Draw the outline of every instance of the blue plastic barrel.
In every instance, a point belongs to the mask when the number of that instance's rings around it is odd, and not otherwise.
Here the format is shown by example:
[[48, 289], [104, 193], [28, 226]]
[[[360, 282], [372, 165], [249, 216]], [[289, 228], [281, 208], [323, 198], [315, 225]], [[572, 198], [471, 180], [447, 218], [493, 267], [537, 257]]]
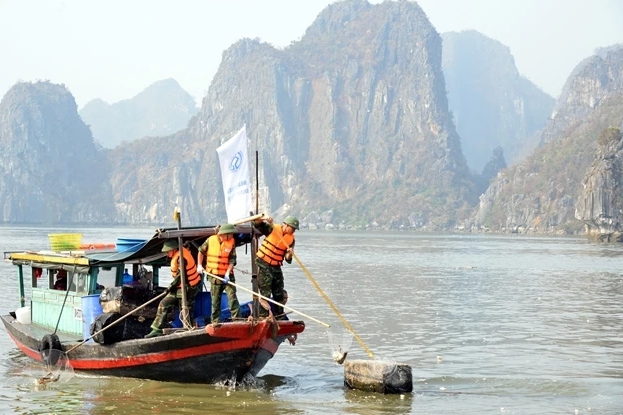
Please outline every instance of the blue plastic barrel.
[[130, 284], [132, 284], [133, 280], [133, 276], [130, 274], [128, 272], [127, 267], [124, 271], [123, 277], [122, 281], [123, 285]]
[[[223, 292], [221, 298], [221, 312], [220, 321], [225, 321], [229, 319], [231, 319], [231, 312], [229, 308], [227, 293]], [[211, 307], [210, 305], [210, 309], [211, 311]]]
[[[196, 321], [200, 327], [210, 320], [211, 312], [211, 292], [202, 292], [198, 293], [195, 299], [194, 311], [193, 314]], [[221, 297], [221, 320], [225, 320], [231, 318], [231, 313], [228, 307], [228, 301], [226, 293], [223, 293]], [[174, 319], [171, 326], [175, 328], [181, 328], [182, 324], [179, 315], [179, 309], [176, 308], [174, 312]]]
[[197, 294], [195, 298], [194, 311], [194, 318], [205, 316], [210, 316], [211, 312], [211, 293], [203, 291]]
[[[99, 301], [100, 295], [98, 294], [94, 294], [81, 297], [82, 316], [83, 324], [83, 339], [87, 339], [91, 336], [90, 331], [90, 327], [97, 317], [103, 312], [101, 305]], [[93, 342], [90, 339], [89, 342]]]

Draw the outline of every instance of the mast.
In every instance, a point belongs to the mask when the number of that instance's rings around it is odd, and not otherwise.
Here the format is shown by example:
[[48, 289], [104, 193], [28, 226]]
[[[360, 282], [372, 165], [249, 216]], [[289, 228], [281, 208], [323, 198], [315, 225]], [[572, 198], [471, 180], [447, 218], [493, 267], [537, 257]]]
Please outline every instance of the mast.
[[[181, 234], [178, 237], [178, 249], [180, 265], [182, 298], [182, 308], [180, 314], [180, 319], [182, 323], [184, 328], [189, 329], [191, 328], [190, 324], [190, 320], [189, 311], [186, 292], [186, 266], [184, 257], [183, 252], [183, 242]], [[179, 208], [176, 205], [174, 213], [174, 218], [177, 224], [177, 229], [180, 230], [181, 228], [181, 216]]]
[[[251, 231], [252, 231], [251, 253], [252, 259], [251, 258], [252, 269], [252, 289], [254, 293], [259, 293], [258, 273], [258, 269], [256, 261], [256, 254], [258, 249], [259, 239], [252, 225]], [[255, 180], [256, 190], [255, 213], [259, 215], [259, 158], [257, 148], [255, 151]], [[259, 315], [259, 296], [253, 296], [252, 311], [253, 320], [257, 320]]]

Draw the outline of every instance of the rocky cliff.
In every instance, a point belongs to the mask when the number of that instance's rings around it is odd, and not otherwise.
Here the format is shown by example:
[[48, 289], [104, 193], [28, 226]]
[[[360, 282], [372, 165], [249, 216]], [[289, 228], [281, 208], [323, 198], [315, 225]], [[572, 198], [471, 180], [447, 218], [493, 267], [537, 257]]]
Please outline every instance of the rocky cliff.
[[129, 222], [158, 222], [171, 214], [174, 201], [178, 199], [185, 217], [196, 223], [223, 219], [225, 215], [215, 149], [245, 123], [250, 139], [250, 148], [259, 152], [260, 188], [263, 210], [280, 214], [292, 213], [313, 219], [323, 212], [333, 222], [364, 223], [374, 221], [383, 225], [423, 227], [438, 229], [452, 227], [458, 212], [470, 210], [477, 200], [474, 184], [461, 151], [460, 142], [449, 115], [441, 64], [441, 39], [417, 4], [410, 2], [388, 2], [373, 6], [365, 1], [353, 0], [329, 5], [318, 17], [301, 40], [282, 50], [255, 40], [241, 40], [224, 52], [222, 63], [203, 102], [200, 113], [190, 122], [189, 128], [169, 137], [140, 140], [113, 151], [111, 161], [119, 172], [112, 180], [118, 219]]
[[603, 56], [596, 55], [585, 60], [573, 71], [556, 106], [555, 114], [542, 131], [542, 143], [525, 162], [500, 172], [480, 200], [479, 210], [471, 225], [498, 230], [526, 230], [543, 233], [550, 232], [560, 233], [581, 231], [583, 225], [575, 219], [575, 204], [583, 187], [582, 183], [588, 168], [594, 160], [598, 138], [603, 131], [611, 127], [620, 128], [623, 118], [623, 46], [612, 49]]
[[[328, 5], [300, 40], [281, 50], [256, 40], [242, 39], [223, 53], [223, 60], [199, 112], [188, 122], [188, 127], [168, 136], [140, 138], [106, 151], [95, 144], [87, 126], [78, 117], [74, 100], [63, 86], [41, 83], [16, 85], [0, 102], [0, 147], [6, 156], [0, 163], [0, 201], [3, 222], [152, 224], [156, 226], [171, 225], [174, 205], [181, 207], [183, 224], [218, 223], [226, 218], [216, 148], [246, 124], [255, 171], [254, 150], [259, 153], [260, 210], [278, 216], [297, 214], [309, 227], [354, 225], [437, 230], [461, 228], [549, 232], [574, 232], [582, 229], [582, 223], [574, 218], [576, 202], [603, 194], [611, 180], [598, 181], [595, 174], [585, 175], [595, 158], [599, 135], [610, 127], [621, 128], [623, 109], [623, 48], [611, 48], [583, 62], [570, 77], [553, 118], [545, 126], [540, 145], [525, 162], [505, 169], [505, 149], [495, 146], [481, 176], [470, 173], [449, 111], [442, 68], [441, 38], [415, 2], [389, 2], [373, 5], [361, 0], [352, 0]], [[579, 216], [586, 222], [610, 214], [619, 206], [602, 197], [602, 206], [587, 208]], [[495, 177], [477, 206], [477, 196], [490, 178]], [[584, 179], [590, 192], [583, 196], [580, 192]], [[524, 118], [509, 118], [524, 124], [530, 118], [523, 111]], [[603, 163], [600, 171], [615, 171]]]
[[589, 168], [583, 183], [583, 187], [576, 203], [575, 217], [586, 225], [586, 232], [591, 239], [606, 241], [616, 241], [621, 242], [623, 237], [623, 137], [619, 128], [608, 128], [599, 136], [595, 159]]
[[480, 172], [497, 146], [502, 148], [507, 162], [512, 165], [524, 158], [539, 144], [538, 133], [545, 125], [554, 108], [555, 100], [527, 79], [519, 74], [509, 48], [475, 31], [442, 33], [443, 43], [442, 65], [446, 83], [449, 105], [458, 132], [462, 140], [462, 147], [469, 167]]
[[74, 98], [64, 86], [43, 82], [30, 83], [18, 83], [7, 92], [0, 103], [0, 146], [3, 156], [0, 160], [0, 213], [2, 222], [58, 224], [73, 223], [101, 223], [114, 221], [114, 211], [110, 193], [108, 169], [105, 159], [93, 141], [90, 131], [78, 115]]
[[577, 65], [572, 72], [564, 86], [553, 112], [552, 120], [548, 122], [542, 133], [541, 142], [546, 143], [558, 139], [580, 122], [591, 113], [606, 99], [614, 92], [620, 91], [623, 83], [621, 72], [623, 68], [623, 61], [620, 57], [623, 53], [623, 44], [619, 44], [597, 50], [594, 55], [587, 58]]
[[125, 141], [129, 141], [148, 136], [162, 136], [170, 134], [185, 128], [192, 117], [196, 114], [198, 110], [192, 97], [173, 79], [166, 79], [154, 83], [138, 94], [133, 98], [110, 104], [98, 99], [89, 102], [79, 112], [80, 116], [90, 126], [94, 139], [105, 148], [113, 148]]

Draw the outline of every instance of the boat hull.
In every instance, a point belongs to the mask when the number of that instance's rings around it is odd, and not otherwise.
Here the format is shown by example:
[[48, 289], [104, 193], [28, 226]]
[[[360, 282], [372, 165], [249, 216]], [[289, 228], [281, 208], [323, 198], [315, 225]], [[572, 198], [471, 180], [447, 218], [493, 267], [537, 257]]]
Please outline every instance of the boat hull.
[[[75, 370], [100, 375], [137, 378], [188, 383], [200, 383], [239, 382], [248, 373], [255, 375], [267, 362], [266, 355], [272, 357], [277, 350], [281, 338], [290, 334], [301, 333], [306, 325], [300, 321], [266, 321], [252, 322], [243, 322], [225, 323], [215, 326], [210, 325], [190, 331], [181, 331], [158, 337], [147, 339], [128, 340], [109, 345], [102, 345], [90, 342], [70, 350], [82, 341], [75, 336], [59, 334], [63, 351], [67, 353], [68, 361]], [[19, 349], [32, 359], [42, 361], [39, 349], [44, 335], [52, 333], [51, 329], [31, 324], [22, 324], [9, 315], [0, 316], [7, 331]]]

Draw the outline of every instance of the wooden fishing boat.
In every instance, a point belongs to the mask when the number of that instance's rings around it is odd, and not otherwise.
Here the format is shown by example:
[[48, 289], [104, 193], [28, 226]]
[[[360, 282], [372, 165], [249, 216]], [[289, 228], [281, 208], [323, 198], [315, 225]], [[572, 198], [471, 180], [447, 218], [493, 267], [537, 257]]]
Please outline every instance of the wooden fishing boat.
[[[173, 229], [160, 229], [137, 250], [97, 249], [58, 252], [48, 251], [5, 252], [3, 257], [17, 267], [20, 307], [8, 314], [0, 316], [9, 335], [23, 353], [35, 360], [50, 364], [50, 350], [58, 350], [75, 370], [101, 375], [196, 383], [241, 382], [246, 375], [256, 375], [276, 352], [281, 342], [288, 336], [302, 332], [306, 325], [301, 321], [293, 321], [249, 319], [222, 323], [217, 325], [209, 324], [210, 308], [209, 292], [199, 293], [195, 308], [195, 326], [190, 329], [168, 329], [162, 337], [144, 338], [155, 315], [159, 297], [165, 290], [159, 286], [159, 276], [168, 274], [169, 260], [161, 250], [164, 243], [171, 238], [181, 241], [196, 255], [198, 246], [216, 231], [214, 227], [179, 228]], [[251, 242], [252, 228], [238, 225], [235, 237], [238, 246]], [[102, 316], [110, 316], [116, 327], [101, 326], [99, 342], [89, 340]], [[55, 274], [66, 271], [68, 286], [62, 291], [54, 288]], [[133, 285], [122, 285], [125, 269], [133, 269], [133, 275], [142, 275]], [[30, 301], [27, 305], [25, 285], [28, 280], [32, 286]], [[106, 301], [112, 292], [118, 296]], [[150, 300], [152, 307], [144, 307]]]

